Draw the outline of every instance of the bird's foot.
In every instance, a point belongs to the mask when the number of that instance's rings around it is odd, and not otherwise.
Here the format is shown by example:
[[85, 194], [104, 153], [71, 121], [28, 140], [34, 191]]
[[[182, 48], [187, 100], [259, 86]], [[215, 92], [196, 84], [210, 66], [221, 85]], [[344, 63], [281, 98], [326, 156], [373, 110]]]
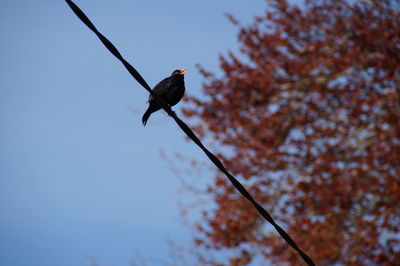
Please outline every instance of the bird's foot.
[[171, 113], [174, 114], [172, 115], [176, 117], [177, 116], [175, 110], [174, 112], [171, 108]]
[[174, 116], [176, 116], [176, 113], [172, 110], [172, 106], [171, 105], [167, 103], [167, 107]]

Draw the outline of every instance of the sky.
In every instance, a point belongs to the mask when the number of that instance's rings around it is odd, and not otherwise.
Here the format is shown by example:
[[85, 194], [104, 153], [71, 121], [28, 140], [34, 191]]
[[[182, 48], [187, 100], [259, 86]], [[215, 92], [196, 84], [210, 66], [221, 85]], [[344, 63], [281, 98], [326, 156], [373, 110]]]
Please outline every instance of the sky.
[[[193, 229], [185, 226], [176, 202], [189, 202], [195, 200], [191, 195], [182, 192], [182, 184], [171, 169], [171, 161], [179, 170], [190, 167], [187, 162], [175, 158], [174, 153], [204, 161], [205, 157], [194, 144], [187, 142], [175, 122], [161, 111], [150, 118], [146, 127], [141, 125], [141, 117], [146, 108], [148, 94], [106, 49], [92, 32], [77, 18], [64, 1], [0, 0], [0, 146], [0, 265], [14, 266], [37, 265], [43, 266], [90, 265], [90, 258], [94, 258], [99, 265], [129, 265], [140, 256], [151, 265], [160, 265], [155, 261], [170, 261], [167, 239], [189, 246]], [[237, 28], [226, 19], [224, 13], [230, 12], [242, 23], [249, 24], [254, 16], [261, 15], [266, 3], [262, 0], [253, 1], [211, 0], [196, 1], [130, 0], [98, 1], [76, 0], [76, 4], [81, 8], [103, 34], [110, 39], [123, 55], [142, 75], [151, 87], [170, 74], [175, 69], [188, 68], [185, 78], [187, 94], [201, 95], [202, 78], [194, 65], [199, 64], [218, 74], [218, 56], [230, 50], [238, 51]], [[191, 182], [203, 184], [213, 179], [213, 171], [209, 170]], [[174, 109], [178, 114], [184, 103], [179, 103]], [[160, 151], [164, 152], [167, 159], [163, 158]]]

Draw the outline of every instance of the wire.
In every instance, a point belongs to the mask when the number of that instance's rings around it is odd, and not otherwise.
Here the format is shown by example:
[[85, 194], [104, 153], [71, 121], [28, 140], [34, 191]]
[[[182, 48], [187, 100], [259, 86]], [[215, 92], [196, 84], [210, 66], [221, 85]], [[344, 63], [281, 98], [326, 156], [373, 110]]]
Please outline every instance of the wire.
[[117, 49], [105, 36], [100, 33], [89, 19], [77, 5], [70, 0], [66, 0], [67, 3], [73, 11], [84, 24], [95, 33], [108, 50], [117, 58], [118, 58], [134, 78], [155, 98], [162, 107], [176, 122], [179, 126], [193, 142], [197, 144], [214, 164], [219, 169], [224, 173], [233, 185], [247, 200], [251, 202], [264, 219], [273, 225], [283, 239], [294, 249], [298, 252], [298, 253], [308, 265], [315, 265], [311, 258], [297, 246], [293, 239], [277, 224], [269, 213], [258, 203], [238, 180], [234, 176], [230, 174], [219, 159], [205, 147], [199, 139], [194, 133], [176, 114], [165, 102], [162, 98], [155, 94], [151, 89], [147, 83], [134, 67], [129, 64], [122, 56]]

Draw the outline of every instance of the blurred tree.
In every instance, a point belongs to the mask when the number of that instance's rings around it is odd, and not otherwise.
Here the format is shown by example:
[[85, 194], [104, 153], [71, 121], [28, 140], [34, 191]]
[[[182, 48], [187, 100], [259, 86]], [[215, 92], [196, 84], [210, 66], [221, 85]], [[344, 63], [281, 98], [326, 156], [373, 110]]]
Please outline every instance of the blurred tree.
[[[293, 1], [268, 0], [265, 15], [256, 18], [251, 26], [242, 26], [230, 15], [230, 20], [239, 27], [240, 55], [229, 52], [227, 56], [220, 56], [220, 66], [224, 74], [220, 78], [200, 67], [200, 71], [205, 76], [204, 93], [207, 98], [187, 97], [189, 104], [183, 111], [186, 116], [196, 118], [194, 128], [204, 138], [209, 137], [225, 148], [219, 155], [232, 173], [241, 179], [249, 190], [266, 208], [318, 265], [394, 265], [400, 263], [400, 36], [400, 4], [399, 0], [329, 1], [306, 1], [300, 5], [292, 5]], [[213, 184], [207, 190], [214, 200], [215, 208], [204, 212], [204, 220], [199, 222], [195, 244], [208, 250], [230, 255], [224, 263], [230, 265], [245, 265], [258, 258], [291, 265], [303, 265], [301, 259], [261, 218], [246, 200], [240, 196], [223, 176], [217, 173]], [[203, 257], [204, 264], [216, 264], [216, 260]]]

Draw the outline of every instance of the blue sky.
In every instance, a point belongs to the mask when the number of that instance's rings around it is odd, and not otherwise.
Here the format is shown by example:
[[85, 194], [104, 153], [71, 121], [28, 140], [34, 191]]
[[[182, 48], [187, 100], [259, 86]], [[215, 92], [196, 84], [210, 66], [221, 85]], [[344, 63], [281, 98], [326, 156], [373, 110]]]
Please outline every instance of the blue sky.
[[[36, 1], [0, 0], [0, 32], [2, 39], [0, 46], [0, 211], [0, 265], [16, 266], [33, 265], [90, 265], [88, 257], [95, 257], [99, 265], [129, 265], [138, 253], [145, 258], [168, 260], [167, 237], [183, 245], [190, 242], [190, 229], [183, 224], [176, 201], [191, 201], [190, 195], [182, 194], [181, 184], [170, 168], [170, 164], [160, 157], [160, 150], [164, 150], [169, 160], [174, 160], [173, 153], [178, 152], [188, 157], [203, 160], [204, 156], [193, 143], [188, 143], [172, 119], [160, 112], [151, 117], [146, 127], [141, 126], [141, 117], [146, 108], [147, 93], [103, 46], [96, 36], [85, 27], [72, 12], [64, 1], [44, 0]], [[227, 12], [233, 13], [240, 22], [249, 23], [254, 15], [261, 14], [265, 4], [263, 0], [253, 1], [210, 0], [196, 1], [136, 1], [132, 0], [98, 1], [76, 0], [98, 29], [114, 43], [123, 55], [142, 75], [151, 87], [177, 68], [186, 67], [188, 71], [185, 80], [188, 93], [200, 95], [202, 78], [194, 66], [198, 63], [218, 73], [218, 55], [230, 49], [236, 51], [238, 47], [236, 36], [238, 30], [222, 15]], [[205, 183], [213, 178], [212, 170], [201, 175]], [[189, 167], [186, 163], [177, 161], [176, 166]], [[182, 103], [173, 108], [178, 113]]]

